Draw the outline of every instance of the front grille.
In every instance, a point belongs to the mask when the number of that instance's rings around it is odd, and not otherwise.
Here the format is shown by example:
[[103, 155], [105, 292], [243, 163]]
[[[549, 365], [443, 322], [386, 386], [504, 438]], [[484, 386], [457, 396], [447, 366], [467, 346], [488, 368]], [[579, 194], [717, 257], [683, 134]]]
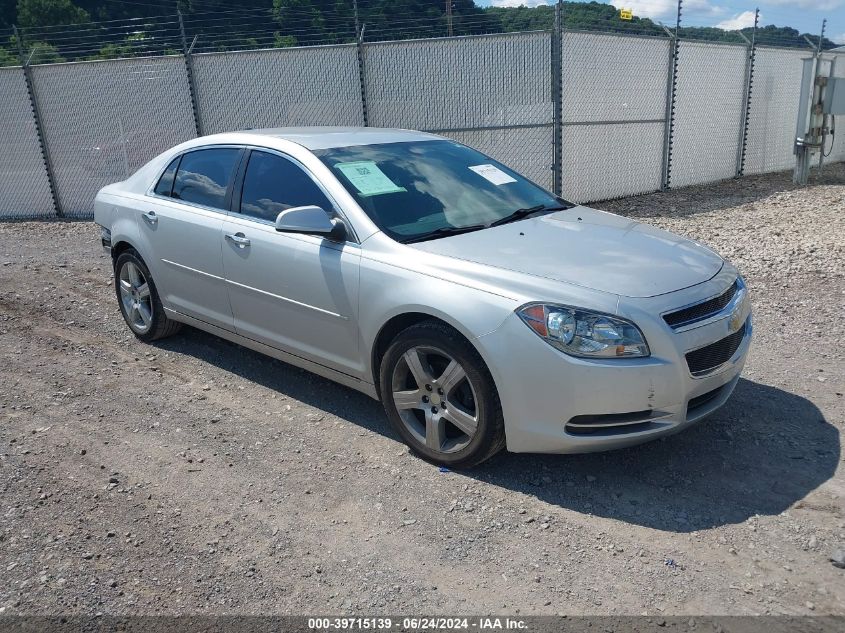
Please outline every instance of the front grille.
[[675, 329], [688, 324], [703, 320], [718, 313], [726, 307], [734, 297], [739, 289], [740, 280], [737, 280], [722, 294], [717, 297], [703, 302], [674, 312], [668, 313], [663, 316], [664, 321], [671, 327]]
[[739, 347], [745, 335], [747, 326], [747, 322], [736, 332], [710, 345], [687, 353], [686, 358], [690, 372], [694, 375], [704, 373], [717, 367], [730, 360]]

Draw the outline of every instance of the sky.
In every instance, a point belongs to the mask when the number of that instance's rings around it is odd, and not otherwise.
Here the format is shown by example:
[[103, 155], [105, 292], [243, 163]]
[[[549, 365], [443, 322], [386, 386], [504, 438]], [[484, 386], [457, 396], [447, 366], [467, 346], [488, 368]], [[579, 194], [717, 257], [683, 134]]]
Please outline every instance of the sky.
[[[819, 33], [824, 17], [828, 20], [826, 35], [835, 42], [845, 45], [845, 0], [756, 0], [684, 0], [682, 24], [689, 26], [714, 26], [731, 29], [753, 26], [755, 8], [759, 7], [761, 12], [761, 25], [791, 26], [802, 32]], [[605, 0], [619, 8], [631, 8], [636, 16], [647, 17], [668, 23], [674, 23], [677, 10], [677, 0]], [[476, 4], [483, 6], [508, 6], [554, 4], [554, 0], [476, 0]]]

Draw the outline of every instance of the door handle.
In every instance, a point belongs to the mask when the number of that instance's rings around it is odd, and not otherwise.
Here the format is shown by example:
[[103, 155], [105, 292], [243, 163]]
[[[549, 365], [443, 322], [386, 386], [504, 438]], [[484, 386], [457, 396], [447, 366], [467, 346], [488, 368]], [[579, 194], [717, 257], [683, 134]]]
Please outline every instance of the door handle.
[[244, 248], [250, 245], [250, 241], [243, 233], [239, 232], [234, 234], [225, 234], [225, 238], [229, 240], [233, 243], [240, 248]]
[[151, 225], [155, 225], [157, 223], [158, 219], [155, 212], [152, 211], [142, 212], [142, 215], [147, 222]]

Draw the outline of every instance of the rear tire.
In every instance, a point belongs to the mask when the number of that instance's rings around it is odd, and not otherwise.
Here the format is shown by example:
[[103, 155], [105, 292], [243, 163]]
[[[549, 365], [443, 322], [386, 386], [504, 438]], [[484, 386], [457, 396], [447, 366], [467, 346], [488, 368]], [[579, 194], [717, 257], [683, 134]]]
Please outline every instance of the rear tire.
[[396, 336], [388, 348], [382, 360], [379, 373], [382, 402], [392, 426], [414, 453], [435, 464], [457, 469], [472, 467], [492, 457], [506, 445], [502, 409], [492, 376], [475, 348], [457, 331], [441, 322], [425, 321], [408, 328]]
[[137, 338], [145, 342], [149, 342], [173, 335], [181, 329], [182, 324], [168, 318], [163, 307], [154, 282], [148, 268], [139, 255], [134, 249], [129, 249], [117, 256], [114, 266], [115, 290], [121, 312], [130, 329]]

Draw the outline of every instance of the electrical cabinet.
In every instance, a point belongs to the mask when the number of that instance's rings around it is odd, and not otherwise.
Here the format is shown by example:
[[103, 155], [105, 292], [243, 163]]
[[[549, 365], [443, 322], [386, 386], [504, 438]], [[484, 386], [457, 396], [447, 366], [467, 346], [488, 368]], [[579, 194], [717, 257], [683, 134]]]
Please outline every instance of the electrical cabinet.
[[839, 115], [845, 115], [845, 78], [829, 78], [822, 105], [824, 114]]

